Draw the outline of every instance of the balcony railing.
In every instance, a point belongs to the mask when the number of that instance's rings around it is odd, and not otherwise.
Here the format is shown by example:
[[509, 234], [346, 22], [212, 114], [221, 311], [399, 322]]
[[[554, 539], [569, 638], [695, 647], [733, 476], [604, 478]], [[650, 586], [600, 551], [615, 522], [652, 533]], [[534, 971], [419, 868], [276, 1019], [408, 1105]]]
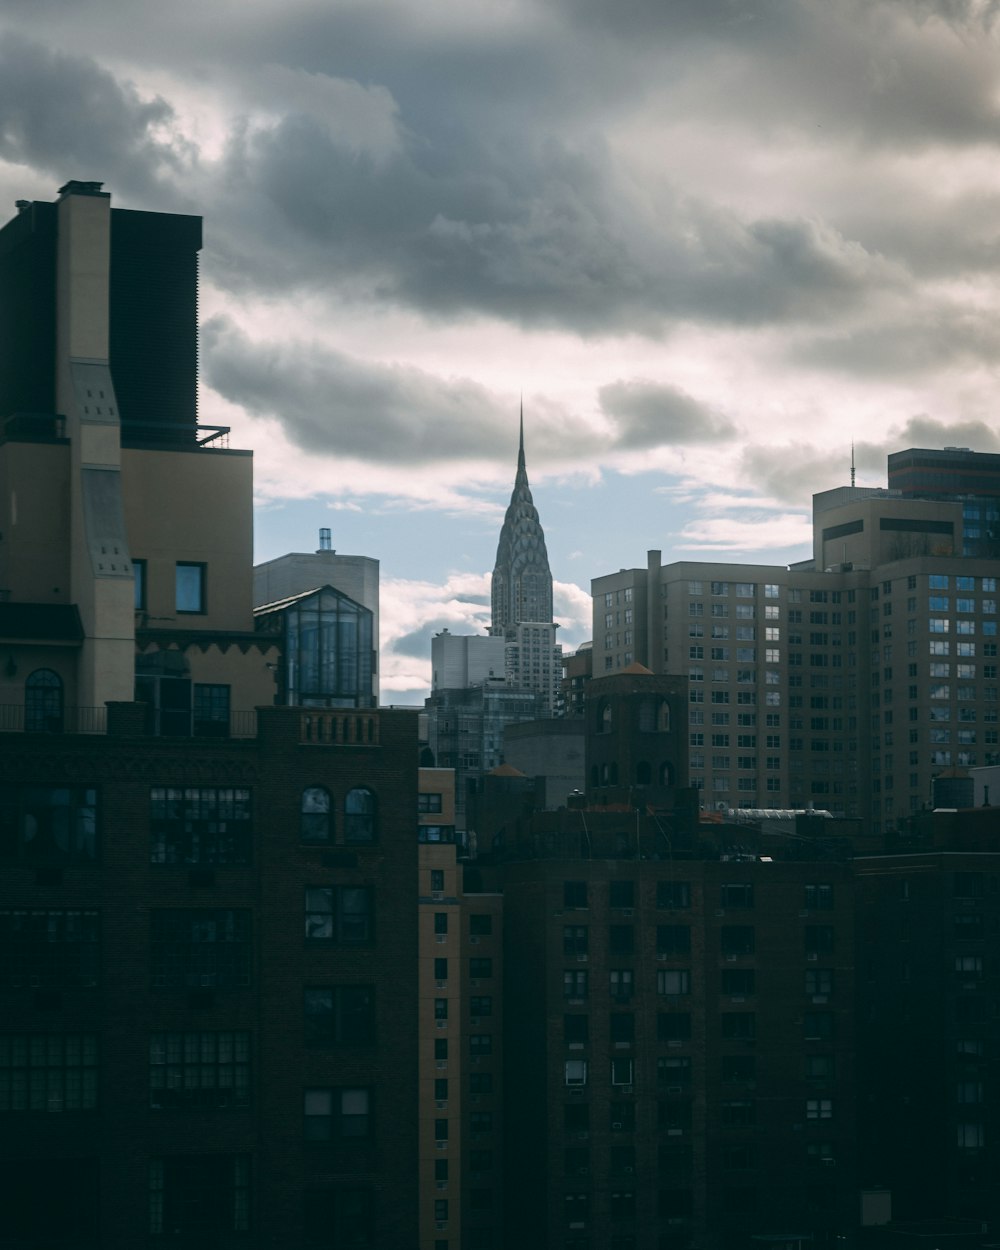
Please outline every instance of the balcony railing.
[[358, 745], [373, 746], [379, 744], [379, 720], [377, 714], [316, 709], [301, 713], [300, 724], [300, 743], [314, 745]]
[[29, 713], [25, 705], [0, 705], [0, 732], [37, 733], [52, 734], [56, 733], [105, 734], [107, 729], [107, 707], [86, 707], [64, 708], [60, 714]]
[[[175, 738], [254, 739], [257, 734], [257, 714], [255, 710], [238, 710], [230, 712], [227, 720], [194, 720], [189, 712], [164, 712], [149, 706], [144, 717], [137, 725], [134, 732], [155, 737]], [[22, 705], [0, 705], [0, 733], [34, 733], [51, 735], [72, 734], [102, 735], [108, 732], [108, 707], [86, 707], [66, 708], [59, 714], [40, 714], [31, 712]]]

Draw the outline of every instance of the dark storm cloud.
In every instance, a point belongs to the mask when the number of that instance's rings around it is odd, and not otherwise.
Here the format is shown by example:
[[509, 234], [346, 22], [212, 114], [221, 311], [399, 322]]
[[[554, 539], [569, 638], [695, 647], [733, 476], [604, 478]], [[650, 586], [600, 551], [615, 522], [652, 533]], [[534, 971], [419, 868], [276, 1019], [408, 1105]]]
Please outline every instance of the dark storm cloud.
[[617, 447], [625, 451], [672, 444], [688, 444], [726, 441], [736, 433], [735, 428], [727, 418], [697, 401], [680, 389], [639, 379], [630, 381], [617, 381], [600, 388], [599, 395], [601, 408], [618, 426]]
[[866, 324], [833, 336], [815, 338], [790, 349], [789, 357], [799, 363], [870, 377], [914, 376], [956, 367], [984, 364], [992, 366], [1000, 355], [1000, 329], [993, 311], [943, 305], [922, 310], [908, 309], [898, 317], [882, 316], [873, 324]]
[[[742, 455], [742, 468], [748, 480], [753, 480], [763, 493], [793, 504], [806, 505], [814, 493], [849, 484], [852, 449], [850, 422], [844, 421], [844, 444], [839, 455], [831, 455], [829, 450], [806, 443], [748, 447]], [[885, 485], [888, 454], [912, 447], [931, 449], [960, 445], [981, 452], [1000, 452], [1000, 435], [988, 424], [979, 420], [944, 421], [919, 413], [900, 425], [890, 428], [884, 440], [877, 442], [859, 439], [853, 443], [853, 454], [860, 485]]]
[[121, 82], [91, 59], [47, 50], [39, 44], [12, 34], [0, 35], [0, 159], [46, 171], [58, 180], [73, 178], [111, 180], [114, 188], [140, 195], [150, 190], [160, 172], [176, 163], [174, 151], [155, 136], [156, 129], [172, 121], [171, 105], [159, 98], [144, 102], [130, 84]]
[[219, 393], [252, 414], [278, 417], [288, 437], [305, 450], [393, 464], [423, 464], [440, 459], [490, 457], [510, 435], [511, 417], [483, 387], [467, 379], [440, 380], [414, 367], [367, 363], [315, 344], [252, 343], [224, 318], [210, 320], [202, 330], [205, 381]]

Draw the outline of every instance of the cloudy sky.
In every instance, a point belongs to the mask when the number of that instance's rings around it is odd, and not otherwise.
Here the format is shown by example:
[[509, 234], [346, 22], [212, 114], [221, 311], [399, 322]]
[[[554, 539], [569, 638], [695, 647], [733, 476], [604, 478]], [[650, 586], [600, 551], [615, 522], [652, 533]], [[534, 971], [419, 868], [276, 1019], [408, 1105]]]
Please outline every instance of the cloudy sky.
[[806, 555], [810, 493], [847, 482], [853, 439], [861, 484], [884, 484], [886, 452], [912, 445], [1000, 450], [994, 417], [1000, 318], [1000, 3], [990, 0], [334, 0], [4, 0], [0, 17], [0, 203], [51, 198], [67, 178], [102, 179], [117, 206], [203, 214], [201, 420], [232, 425], [234, 442], [256, 450], [257, 559], [315, 547], [318, 526], [331, 526], [337, 549], [379, 557], [383, 581], [383, 700], [418, 702], [428, 681], [430, 633], [481, 629], [488, 621], [488, 575], [515, 466], [518, 404], [524, 395], [530, 477], [548, 540], [565, 645], [589, 638], [590, 577], [643, 563], [649, 546], [672, 558], [786, 562]]

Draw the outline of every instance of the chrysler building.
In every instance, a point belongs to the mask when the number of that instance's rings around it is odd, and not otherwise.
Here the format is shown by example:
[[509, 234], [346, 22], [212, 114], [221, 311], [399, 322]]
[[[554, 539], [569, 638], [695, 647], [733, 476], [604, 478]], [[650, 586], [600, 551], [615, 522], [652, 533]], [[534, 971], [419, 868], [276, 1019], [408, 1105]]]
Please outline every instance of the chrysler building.
[[492, 581], [492, 617], [491, 634], [505, 638], [505, 674], [510, 684], [541, 692], [547, 715], [556, 715], [561, 671], [561, 649], [555, 641], [557, 625], [553, 622], [552, 583], [544, 535], [532, 497], [526, 470], [522, 410], [517, 467], [514, 486], [500, 535]]

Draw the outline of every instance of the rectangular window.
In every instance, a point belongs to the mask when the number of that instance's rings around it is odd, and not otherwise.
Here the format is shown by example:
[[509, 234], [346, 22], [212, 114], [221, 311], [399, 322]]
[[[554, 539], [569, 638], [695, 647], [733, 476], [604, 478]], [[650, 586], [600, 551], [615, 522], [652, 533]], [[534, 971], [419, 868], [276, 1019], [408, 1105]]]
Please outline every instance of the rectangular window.
[[195, 683], [193, 687], [193, 733], [195, 737], [228, 737], [230, 728], [230, 686], [226, 684], [213, 684]]
[[469, 919], [469, 931], [471, 936], [488, 936], [492, 934], [492, 916], [487, 913], [471, 913]]
[[754, 969], [734, 968], [722, 970], [721, 977], [721, 990], [724, 995], [741, 997], [752, 995], [755, 991], [755, 973]]
[[751, 1012], [722, 1012], [721, 1017], [721, 1037], [726, 1040], [751, 1040], [755, 1038], [755, 1014]]
[[246, 1032], [198, 1032], [159, 1032], [151, 1034], [149, 1053], [149, 1086], [150, 1106], [155, 1109], [205, 1109], [246, 1107], [250, 1100], [250, 1034]]
[[670, 957], [689, 954], [691, 949], [690, 936], [690, 926], [684, 925], [657, 925], [657, 931], [656, 944], [657, 954], [666, 957]]
[[356, 1045], [370, 1045], [375, 1040], [375, 994], [373, 985], [340, 985], [308, 988], [304, 989], [304, 1042], [311, 1046]]
[[306, 1090], [304, 1096], [304, 1139], [308, 1142], [335, 1142], [370, 1138], [372, 1134], [371, 1093], [367, 1088], [345, 1088], [339, 1089], [317, 1088]]
[[755, 948], [755, 935], [753, 926], [729, 926], [723, 925], [720, 932], [721, 949], [723, 954], [727, 956], [744, 956], [753, 955]]
[[610, 969], [609, 974], [609, 990], [612, 1000], [620, 1002], [632, 999], [634, 986], [632, 969]]
[[99, 978], [99, 916], [96, 910], [69, 909], [0, 909], [0, 987], [15, 988], [63, 989], [97, 986]]
[[483, 1017], [492, 1015], [492, 996], [478, 995], [471, 995], [469, 1002], [469, 1008], [470, 1016], [475, 1017]]
[[92, 1034], [54, 1033], [0, 1034], [0, 1113], [25, 1111], [52, 1112], [95, 1110], [97, 1106], [97, 1036]]
[[586, 881], [563, 881], [563, 906], [569, 908], [587, 909], [588, 905], [587, 885]]
[[172, 1242], [181, 1239], [209, 1244], [224, 1244], [232, 1233], [247, 1233], [250, 1226], [250, 1161], [247, 1155], [192, 1155], [154, 1157], [149, 1164], [150, 1234], [167, 1235]]
[[56, 866], [93, 863], [97, 857], [98, 803], [96, 788], [78, 785], [44, 787], [7, 785], [0, 796], [0, 862], [37, 866]]
[[657, 994], [668, 996], [684, 996], [690, 994], [690, 972], [686, 969], [660, 969], [657, 973]]
[[206, 610], [206, 579], [207, 567], [204, 563], [178, 562], [176, 566], [175, 579], [175, 607], [178, 614], [204, 614]]
[[567, 957], [580, 956], [586, 957], [588, 950], [588, 926], [564, 926], [563, 933], [563, 947], [564, 953]]
[[438, 793], [423, 793], [418, 795], [418, 813], [442, 813], [442, 794]]
[[252, 827], [249, 789], [223, 788], [177, 788], [153, 787], [150, 792], [151, 862], [155, 864], [246, 864], [250, 860]]
[[251, 984], [251, 914], [248, 910], [228, 909], [159, 909], [152, 912], [151, 957], [152, 984], [154, 988], [241, 988]]
[[686, 909], [690, 907], [690, 883], [685, 881], [658, 881], [657, 886], [657, 897], [656, 906], [660, 909]]
[[727, 910], [734, 909], [752, 909], [754, 905], [753, 885], [748, 883], [737, 883], [733, 884], [722, 884], [720, 888], [720, 906]]
[[684, 1042], [691, 1038], [691, 1014], [686, 1012], [662, 1012], [657, 1014], [657, 1039], [662, 1042]]
[[134, 582], [133, 607], [135, 612], [145, 611], [147, 606], [147, 561], [143, 559], [132, 559]]
[[834, 905], [832, 884], [825, 883], [805, 884], [805, 907], [809, 910], [832, 909]]
[[572, 999], [582, 999], [587, 997], [588, 987], [588, 974], [586, 970], [566, 970], [563, 974], [563, 993], [565, 998]]
[[310, 943], [321, 943], [347, 945], [363, 945], [372, 941], [374, 924], [373, 888], [365, 886], [331, 885], [305, 888], [305, 940]]

